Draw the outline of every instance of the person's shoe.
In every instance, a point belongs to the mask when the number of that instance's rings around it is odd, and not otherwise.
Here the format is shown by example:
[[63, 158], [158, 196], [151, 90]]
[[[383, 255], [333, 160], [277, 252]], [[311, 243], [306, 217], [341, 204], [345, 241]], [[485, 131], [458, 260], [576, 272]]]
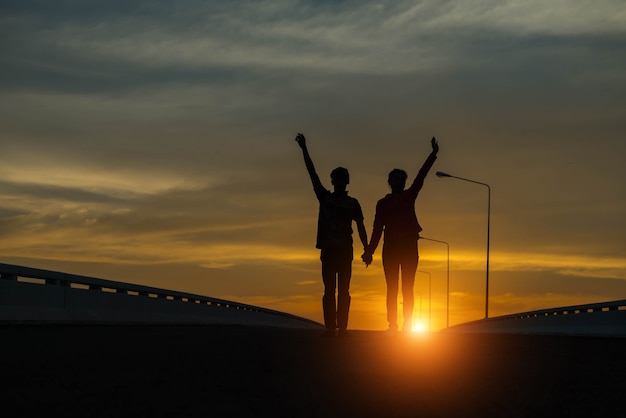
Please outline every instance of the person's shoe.
[[337, 336], [341, 338], [350, 337], [351, 337], [351, 335], [346, 329], [342, 329], [338, 331]]

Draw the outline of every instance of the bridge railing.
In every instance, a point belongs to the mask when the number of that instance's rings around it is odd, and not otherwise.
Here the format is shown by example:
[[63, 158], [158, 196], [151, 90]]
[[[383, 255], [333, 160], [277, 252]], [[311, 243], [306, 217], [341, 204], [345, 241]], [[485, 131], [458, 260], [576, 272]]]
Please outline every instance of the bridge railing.
[[626, 299], [610, 301], [537, 310], [500, 316], [463, 323], [449, 327], [446, 331], [486, 333], [551, 334], [576, 335], [615, 336], [626, 337]]
[[[223, 318], [225, 323], [259, 323], [269, 325], [315, 327], [321, 326], [317, 322], [287, 313], [242, 303], [184, 292], [53, 271], [0, 263], [0, 322], [22, 322], [23, 313], [28, 310], [32, 312], [41, 306], [68, 311], [71, 318], [76, 319], [80, 312], [90, 311], [93, 318], [111, 318], [111, 313], [103, 315], [102, 311], [118, 310], [117, 321], [123, 321], [124, 315], [133, 311], [134, 315], [126, 315], [130, 322], [150, 322], [164, 319], [169, 311], [175, 314], [172, 318], [172, 322], [197, 322], [220, 323]], [[36, 318], [36, 322], [46, 322], [48, 318], [45, 313]], [[150, 316], [152, 312], [160, 315]], [[84, 314], [79, 321], [85, 319]]]
[[492, 320], [497, 321], [544, 317], [562, 315], [574, 315], [598, 312], [605, 312], [622, 310], [626, 310], [626, 300], [616, 300], [614, 301], [602, 302], [580, 305], [562, 307], [545, 309], [512, 314], [492, 318]]

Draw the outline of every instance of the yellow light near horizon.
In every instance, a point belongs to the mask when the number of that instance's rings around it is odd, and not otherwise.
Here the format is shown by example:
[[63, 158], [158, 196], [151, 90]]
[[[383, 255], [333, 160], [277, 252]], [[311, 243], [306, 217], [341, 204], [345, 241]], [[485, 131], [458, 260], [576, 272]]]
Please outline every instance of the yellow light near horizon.
[[421, 322], [418, 322], [413, 325], [412, 330], [413, 333], [423, 333], [427, 332], [427, 329], [425, 325]]

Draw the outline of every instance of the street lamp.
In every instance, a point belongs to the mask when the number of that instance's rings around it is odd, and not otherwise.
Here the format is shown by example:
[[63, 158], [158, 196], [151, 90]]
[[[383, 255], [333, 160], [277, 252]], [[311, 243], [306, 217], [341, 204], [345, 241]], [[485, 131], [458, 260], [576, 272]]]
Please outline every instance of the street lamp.
[[435, 242], [441, 243], [446, 245], [447, 249], [447, 292], [446, 315], [446, 327], [449, 327], [449, 309], [450, 287], [450, 276], [449, 278], [450, 270], [450, 252], [449, 243], [444, 241], [428, 238], [421, 236], [417, 239], [422, 239]]
[[428, 330], [431, 331], [431, 320], [432, 312], [431, 308], [432, 304], [432, 277], [430, 272], [419, 270], [416, 271], [419, 273], [423, 273], [428, 275], [429, 277], [429, 315]]
[[490, 186], [485, 183], [472, 180], [465, 178], [459, 177], [439, 171], [435, 173], [440, 178], [447, 177], [454, 178], [465, 181], [486, 186], [488, 190], [488, 214], [487, 237], [487, 245], [486, 268], [486, 286], [485, 309], [485, 319], [489, 318], [488, 314], [489, 298], [489, 254], [490, 232]]

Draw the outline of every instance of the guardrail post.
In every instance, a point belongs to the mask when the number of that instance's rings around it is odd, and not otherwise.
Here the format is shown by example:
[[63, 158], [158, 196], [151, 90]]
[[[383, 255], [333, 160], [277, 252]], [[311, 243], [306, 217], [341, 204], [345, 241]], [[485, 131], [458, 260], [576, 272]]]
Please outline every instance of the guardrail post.
[[71, 282], [67, 280], [51, 278], [46, 278], [45, 280], [45, 284], [48, 285], [57, 285], [63, 287], [71, 287]]

